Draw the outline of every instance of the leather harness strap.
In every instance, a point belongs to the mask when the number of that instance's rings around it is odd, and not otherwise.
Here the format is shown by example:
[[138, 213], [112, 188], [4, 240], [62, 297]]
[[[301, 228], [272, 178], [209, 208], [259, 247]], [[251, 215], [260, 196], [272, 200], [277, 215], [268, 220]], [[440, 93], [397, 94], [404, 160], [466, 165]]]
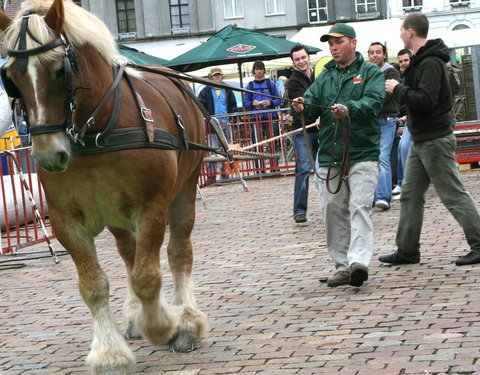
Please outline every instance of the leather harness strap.
[[153, 115], [151, 110], [145, 106], [142, 96], [139, 93], [129, 75], [125, 73], [125, 77], [128, 83], [133, 94], [138, 108], [139, 108], [141, 116], [144, 121], [145, 127], [145, 131], [148, 138], [148, 142], [153, 143], [154, 141], [154, 122]]
[[[84, 145], [76, 143], [71, 144], [72, 150], [75, 155], [87, 155], [131, 149], [146, 148], [150, 148], [172, 150], [187, 150], [179, 138], [164, 130], [159, 128], [154, 128], [154, 141], [150, 142], [147, 134], [143, 128], [123, 128], [121, 129], [114, 129], [104, 141], [100, 149], [96, 142], [96, 135], [87, 133], [83, 139]], [[214, 152], [222, 154], [218, 149], [193, 142], [187, 141], [188, 150], [201, 150]]]
[[156, 86], [147, 80], [144, 79], [144, 82], [151, 86], [154, 90], [160, 94], [170, 109], [174, 118], [176, 122], [180, 141], [181, 141], [182, 149], [187, 150], [190, 148], [186, 139], [185, 131], [185, 127], [182, 116], [177, 112], [171, 102], [165, 94]]

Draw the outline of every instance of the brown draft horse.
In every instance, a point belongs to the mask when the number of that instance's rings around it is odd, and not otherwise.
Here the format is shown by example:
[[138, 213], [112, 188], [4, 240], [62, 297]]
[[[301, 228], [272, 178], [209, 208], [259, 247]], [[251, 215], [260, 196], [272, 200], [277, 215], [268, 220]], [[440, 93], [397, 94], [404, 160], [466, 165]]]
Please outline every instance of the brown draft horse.
[[[1, 74], [12, 92], [17, 90], [25, 105], [32, 137], [33, 155], [40, 167], [39, 173], [46, 194], [51, 222], [59, 241], [70, 253], [78, 271], [80, 293], [91, 312], [93, 320], [93, 340], [86, 360], [92, 374], [107, 371], [123, 374], [135, 364], [134, 355], [117, 328], [109, 307], [109, 282], [97, 259], [94, 239], [106, 226], [115, 237], [119, 253], [126, 265], [128, 280], [128, 295], [123, 309], [128, 339], [141, 335], [155, 345], [169, 343], [175, 351], [187, 352], [196, 348], [207, 326], [206, 316], [196, 306], [191, 279], [192, 265], [192, 247], [190, 237], [194, 223], [196, 190], [203, 150], [162, 149], [151, 147], [127, 148], [111, 152], [76, 155], [71, 150], [77, 145], [64, 130], [68, 119], [79, 127], [88, 122], [84, 136], [101, 133], [116, 111], [115, 129], [143, 128], [153, 122], [143, 119], [132, 86], [122, 78], [117, 86], [121, 89], [121, 105], [115, 109], [114, 95], [109, 96], [101, 110], [96, 111], [105, 94], [114, 84], [115, 73], [121, 63], [113, 37], [101, 21], [69, 0], [30, 0], [16, 19], [11, 20], [2, 12], [0, 16], [0, 29], [5, 31], [4, 42], [10, 56]], [[128, 75], [143, 101], [141, 106], [152, 110], [155, 127], [179, 137], [180, 129], [174, 114], [181, 115], [185, 123], [185, 139], [200, 144], [204, 141], [203, 116], [194, 103], [172, 80], [156, 74], [130, 71]], [[170, 237], [167, 250], [169, 264], [174, 281], [173, 304], [167, 304], [161, 294], [162, 279], [158, 259], [168, 221]]]

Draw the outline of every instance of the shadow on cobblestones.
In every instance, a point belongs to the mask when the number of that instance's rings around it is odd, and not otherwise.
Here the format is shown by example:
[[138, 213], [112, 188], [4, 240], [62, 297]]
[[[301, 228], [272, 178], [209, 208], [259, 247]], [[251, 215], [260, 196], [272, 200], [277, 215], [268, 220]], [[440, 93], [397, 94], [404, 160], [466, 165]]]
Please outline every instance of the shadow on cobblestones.
[[[462, 230], [441, 203], [433, 189], [429, 189], [421, 250], [421, 264], [389, 267], [379, 263], [376, 257], [393, 249], [400, 204], [396, 200], [389, 211], [374, 211], [375, 247], [369, 280], [362, 289], [345, 286], [332, 289], [318, 281], [331, 273], [332, 265], [326, 250], [317, 192], [312, 186], [307, 225], [295, 225], [291, 214], [293, 177], [249, 181], [250, 192], [244, 193], [240, 184], [207, 187], [202, 190], [207, 208], [197, 204], [197, 222], [193, 235], [195, 254], [194, 278], [198, 305], [209, 316], [210, 330], [200, 349], [190, 354], [172, 354], [166, 347], [155, 347], [142, 340], [129, 343], [137, 358], [137, 368], [130, 374], [198, 375], [234, 373], [268, 375], [306, 374], [383, 375], [410, 374], [480, 374], [480, 310], [480, 266], [455, 267], [454, 259], [468, 251]], [[74, 265], [69, 257], [63, 257], [57, 266], [49, 258], [30, 260], [24, 269], [1, 271], [0, 306], [0, 375], [32, 374], [77, 375], [86, 373], [84, 361], [89, 349], [91, 334], [90, 314], [79, 296]], [[126, 292], [124, 266], [115, 251], [113, 238], [106, 231], [96, 240], [100, 260], [111, 281], [112, 309], [121, 328], [121, 311]], [[462, 172], [462, 178], [476, 202], [480, 202], [479, 172]], [[166, 298], [170, 298], [171, 280], [163, 246], [162, 261]], [[44, 245], [36, 245], [27, 250], [45, 250]]]

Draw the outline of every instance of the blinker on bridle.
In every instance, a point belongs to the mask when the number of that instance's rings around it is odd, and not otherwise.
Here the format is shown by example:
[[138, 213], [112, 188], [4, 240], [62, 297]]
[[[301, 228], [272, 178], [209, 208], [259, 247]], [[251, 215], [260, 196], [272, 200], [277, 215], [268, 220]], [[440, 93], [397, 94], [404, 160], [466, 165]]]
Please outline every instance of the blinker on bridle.
[[[18, 41], [18, 50], [7, 50], [7, 55], [16, 58], [16, 67], [22, 75], [25, 72], [28, 65], [28, 61], [29, 57], [50, 51], [59, 46], [63, 45], [65, 48], [64, 60], [65, 82], [67, 90], [66, 109], [66, 115], [65, 122], [39, 125], [32, 127], [29, 126], [30, 134], [34, 135], [52, 133], [66, 130], [70, 134], [75, 125], [72, 123], [73, 113], [75, 112], [77, 104], [73, 84], [73, 73], [78, 74], [80, 69], [78, 61], [75, 56], [73, 47], [68, 43], [63, 35], [43, 45], [30, 31], [28, 27], [28, 22], [31, 15], [36, 13], [30, 10], [23, 14]], [[27, 42], [27, 35], [34, 41], [40, 45], [30, 49], [26, 49]], [[5, 84], [7, 91], [10, 86], [10, 91], [18, 93], [18, 89], [14, 86], [13, 82], [8, 82], [8, 77]], [[4, 68], [2, 68], [2, 78], [6, 78]]]

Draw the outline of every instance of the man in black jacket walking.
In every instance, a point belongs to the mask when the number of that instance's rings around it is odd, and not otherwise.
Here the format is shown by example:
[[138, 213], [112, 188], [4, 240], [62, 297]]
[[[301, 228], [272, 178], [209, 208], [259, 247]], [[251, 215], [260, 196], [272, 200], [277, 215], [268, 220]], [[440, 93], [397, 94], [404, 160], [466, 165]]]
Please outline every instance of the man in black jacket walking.
[[[308, 202], [309, 178], [312, 167], [308, 153], [310, 148], [314, 160], [318, 149], [318, 127], [312, 127], [307, 130], [308, 134], [307, 141], [310, 147], [307, 146], [303, 132], [300, 132], [293, 135], [293, 143], [296, 155], [294, 192], [293, 213], [295, 222], [302, 223], [307, 221], [306, 215]], [[309, 52], [308, 47], [298, 44], [292, 48], [290, 54], [294, 67], [292, 74], [288, 82], [288, 96], [290, 100], [302, 96], [315, 79], [314, 72], [310, 64]], [[300, 116], [295, 111], [294, 115], [293, 128], [296, 129], [301, 128], [302, 124]], [[314, 123], [316, 119], [305, 118], [305, 124], [308, 125]]]
[[445, 64], [449, 59], [449, 50], [441, 39], [427, 40], [429, 25], [427, 17], [420, 13], [410, 13], [404, 20], [399, 32], [406, 48], [411, 49], [414, 55], [405, 74], [405, 85], [400, 85], [394, 80], [386, 80], [386, 91], [399, 95], [400, 101], [406, 103], [412, 143], [407, 161], [406, 173], [402, 186], [400, 217], [396, 239], [398, 250], [388, 255], [380, 256], [379, 260], [384, 263], [397, 264], [420, 263], [420, 237], [424, 212], [425, 194], [431, 182], [433, 184], [442, 202], [462, 227], [471, 250], [468, 254], [458, 257], [455, 264], [460, 265], [480, 263], [480, 216], [471, 195], [466, 191], [460, 179], [455, 157], [455, 138], [453, 134], [454, 120], [452, 112], [452, 98], [449, 79]]

